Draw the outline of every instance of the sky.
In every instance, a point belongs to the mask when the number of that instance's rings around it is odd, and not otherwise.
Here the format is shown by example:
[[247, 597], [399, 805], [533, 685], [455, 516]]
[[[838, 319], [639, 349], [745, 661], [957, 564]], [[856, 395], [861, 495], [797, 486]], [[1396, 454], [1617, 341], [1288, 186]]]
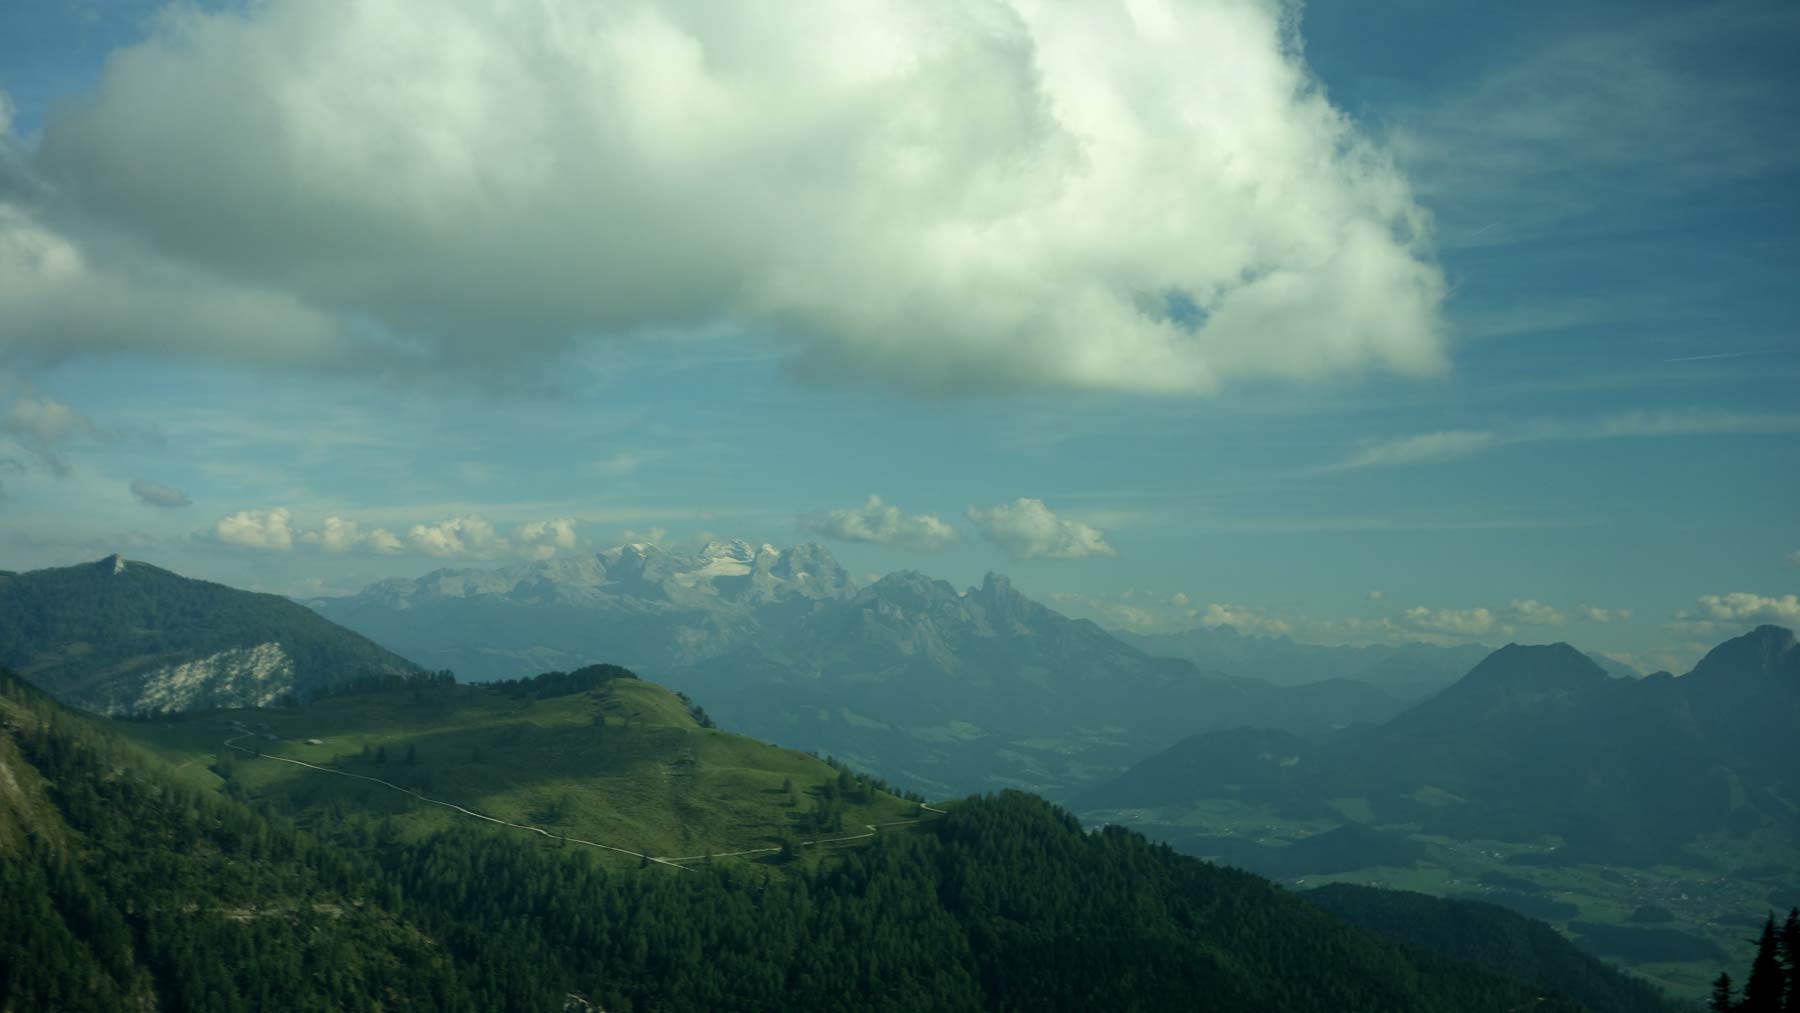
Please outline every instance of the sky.
[[995, 570], [1062, 611], [1141, 631], [1217, 626], [1326, 643], [1570, 641], [1649, 669], [1685, 670], [1709, 645], [1764, 621], [1800, 627], [1800, 78], [1800, 7], [1770, 1], [1284, 4], [1275, 0], [873, 0], [784, 4], [273, 0], [244, 4], [17, 0], [0, 8], [0, 567], [23, 570], [123, 554], [194, 576], [306, 598], [447, 566], [501, 566], [642, 540], [689, 547], [709, 538], [825, 543], [859, 579], [914, 568], [964, 586]]

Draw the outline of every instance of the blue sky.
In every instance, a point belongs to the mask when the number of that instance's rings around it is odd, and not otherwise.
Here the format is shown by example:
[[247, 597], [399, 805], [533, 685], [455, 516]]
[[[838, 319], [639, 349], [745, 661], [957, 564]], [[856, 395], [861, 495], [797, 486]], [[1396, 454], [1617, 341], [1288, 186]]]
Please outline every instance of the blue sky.
[[1686, 666], [1708, 644], [1761, 621], [1800, 623], [1799, 285], [1800, 81], [1782, 58], [1800, 36], [1800, 15], [1787, 3], [1631, 4], [1093, 4], [1094, 25], [1003, 4], [864, 8], [856, 19], [798, 3], [775, 24], [637, 3], [615, 21], [500, 24], [474, 0], [417, 23], [280, 0], [247, 9], [32, 1], [0, 11], [0, 80], [11, 122], [0, 156], [0, 566], [66, 565], [116, 550], [196, 576], [299, 595], [348, 591], [379, 577], [589, 550], [626, 538], [825, 541], [858, 576], [911, 567], [966, 584], [995, 569], [1067, 611], [1145, 629], [1207, 624], [1321, 640], [1571, 640], [1651, 668]]

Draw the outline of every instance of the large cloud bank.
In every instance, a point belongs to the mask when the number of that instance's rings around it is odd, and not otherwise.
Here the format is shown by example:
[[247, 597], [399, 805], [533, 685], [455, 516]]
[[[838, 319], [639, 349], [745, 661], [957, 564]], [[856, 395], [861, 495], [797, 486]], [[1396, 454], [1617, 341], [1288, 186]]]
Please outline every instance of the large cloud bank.
[[1426, 221], [1399, 172], [1327, 101], [1300, 56], [1295, 7], [1280, 0], [873, 0], [776, 3], [444, 0], [272, 0], [238, 12], [176, 7], [143, 43], [115, 54], [94, 93], [56, 115], [29, 159], [13, 143], [0, 177], [0, 280], [0, 320], [15, 350], [40, 357], [128, 349], [328, 364], [399, 353], [484, 368], [551, 355], [581, 335], [735, 328], [785, 341], [802, 373], [875, 379], [918, 391], [1060, 387], [1193, 393], [1241, 376], [1311, 377], [1377, 367], [1420, 373], [1442, 365], [1441, 276], [1431, 261]]

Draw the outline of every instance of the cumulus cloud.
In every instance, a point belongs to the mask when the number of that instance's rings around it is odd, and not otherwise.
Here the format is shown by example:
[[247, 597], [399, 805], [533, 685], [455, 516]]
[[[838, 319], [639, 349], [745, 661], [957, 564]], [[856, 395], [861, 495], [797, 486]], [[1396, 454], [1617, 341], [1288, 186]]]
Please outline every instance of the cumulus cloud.
[[1038, 499], [1020, 498], [1012, 504], [1001, 504], [986, 508], [969, 505], [965, 514], [984, 538], [1016, 559], [1078, 559], [1099, 556], [1116, 556], [1117, 552], [1106, 540], [1103, 532], [1086, 524], [1060, 518]]
[[290, 510], [280, 507], [264, 510], [246, 509], [217, 520], [209, 535], [224, 544], [264, 550], [289, 551], [297, 546], [332, 554], [396, 555], [406, 553], [439, 558], [466, 557], [488, 559], [515, 554], [532, 559], [548, 559], [560, 551], [578, 547], [577, 520], [565, 517], [519, 524], [508, 538], [488, 519], [475, 515], [448, 518], [440, 522], [412, 524], [402, 536], [382, 527], [367, 527], [355, 520], [336, 515], [328, 516], [315, 527], [298, 526]]
[[1484, 607], [1460, 610], [1454, 609], [1433, 609], [1422, 606], [1407, 608], [1402, 614], [1403, 622], [1417, 630], [1459, 636], [1477, 636], [1493, 632], [1498, 624], [1491, 611]]
[[1786, 555], [1786, 561], [1793, 565], [1800, 566], [1800, 549]]
[[250, 548], [283, 551], [291, 549], [294, 543], [294, 534], [291, 527], [291, 514], [287, 509], [278, 507], [268, 510], [243, 510], [215, 521], [213, 535], [220, 543]]
[[1744, 592], [1734, 592], [1722, 595], [1705, 595], [1697, 599], [1703, 613], [1715, 621], [1727, 623], [1765, 622], [1772, 623], [1800, 624], [1800, 598], [1795, 595], [1767, 596]]
[[0, 328], [43, 354], [116, 350], [212, 352], [251, 358], [359, 355], [370, 334], [485, 368], [555, 352], [574, 334], [696, 330], [722, 322], [788, 340], [805, 374], [871, 376], [917, 390], [1041, 386], [1203, 393], [1239, 376], [1316, 377], [1376, 367], [1421, 374], [1441, 367], [1443, 277], [1430, 258], [1427, 220], [1392, 161], [1332, 105], [1305, 65], [1290, 2], [1278, 0], [1048, 4], [1015, 0], [802, 0], [780, 4], [553, 0], [501, 10], [494, 0], [274, 0], [239, 10], [174, 5], [141, 43], [113, 55], [94, 94], [51, 115], [31, 169], [106, 231], [167, 255], [113, 258], [76, 228], [15, 200], [0, 226]]
[[1509, 606], [1512, 617], [1517, 621], [1534, 625], [1561, 626], [1567, 621], [1565, 615], [1555, 608], [1532, 599], [1514, 599]]
[[1750, 434], [1800, 433], [1800, 414], [1767, 413], [1763, 414], [1729, 413], [1695, 414], [1632, 412], [1586, 421], [1540, 420], [1492, 430], [1451, 430], [1370, 442], [1324, 470], [1335, 471], [1419, 464], [1459, 459], [1501, 447], [1540, 442], [1585, 441], [1631, 438]]
[[391, 532], [382, 528], [364, 530], [358, 522], [333, 515], [326, 518], [320, 528], [303, 531], [296, 538], [302, 544], [316, 546], [327, 552], [338, 554], [362, 551], [384, 555], [401, 552], [404, 544]]
[[191, 505], [191, 501], [185, 493], [179, 489], [149, 480], [137, 479], [130, 483], [130, 492], [144, 505], [161, 508], [178, 508]]
[[510, 546], [489, 521], [477, 515], [451, 518], [435, 524], [414, 524], [408, 531], [405, 540], [408, 548], [425, 555], [437, 557], [467, 556], [490, 557], [507, 552]]
[[897, 506], [884, 502], [881, 497], [871, 494], [863, 506], [805, 515], [798, 520], [801, 529], [826, 538], [858, 543], [873, 544], [924, 552], [939, 551], [960, 541], [959, 531], [935, 515], [923, 514], [908, 516]]
[[1577, 607], [1576, 614], [1581, 618], [1589, 622], [1603, 624], [1628, 621], [1631, 617], [1633, 612], [1629, 609], [1611, 608], [1598, 607], [1584, 604]]
[[1288, 633], [1291, 629], [1290, 624], [1281, 618], [1267, 616], [1251, 609], [1229, 604], [1211, 603], [1198, 617], [1199, 624], [1208, 628], [1228, 627], [1242, 633], [1266, 635], [1280, 635]]
[[576, 548], [578, 540], [575, 529], [576, 519], [564, 517], [543, 521], [525, 523], [515, 528], [514, 537], [529, 558], [540, 560], [552, 558], [560, 550]]

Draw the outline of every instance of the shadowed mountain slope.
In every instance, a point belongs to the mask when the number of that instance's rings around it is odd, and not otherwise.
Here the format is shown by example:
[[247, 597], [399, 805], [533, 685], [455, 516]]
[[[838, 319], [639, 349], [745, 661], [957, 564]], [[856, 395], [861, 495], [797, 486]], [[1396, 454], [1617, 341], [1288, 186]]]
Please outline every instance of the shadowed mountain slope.
[[114, 556], [96, 563], [0, 576], [0, 660], [63, 702], [103, 713], [184, 710], [198, 707], [269, 704], [289, 695], [303, 697], [331, 684], [360, 676], [419, 672], [411, 662], [287, 599], [182, 577], [156, 567]]

